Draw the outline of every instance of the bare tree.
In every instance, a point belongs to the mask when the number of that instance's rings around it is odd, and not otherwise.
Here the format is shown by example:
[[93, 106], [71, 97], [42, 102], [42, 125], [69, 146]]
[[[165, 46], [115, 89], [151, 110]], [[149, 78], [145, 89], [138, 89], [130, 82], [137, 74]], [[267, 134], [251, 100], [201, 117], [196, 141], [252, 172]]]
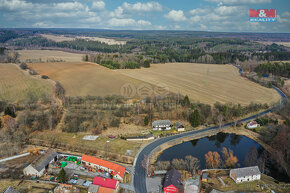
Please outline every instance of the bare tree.
[[200, 162], [198, 158], [197, 160], [197, 158], [190, 155], [189, 155], [185, 157], [185, 162], [187, 171], [191, 173], [194, 171], [198, 170], [200, 167]]
[[223, 122], [223, 115], [221, 114], [219, 114], [217, 118], [219, 126], [219, 129], [221, 129]]

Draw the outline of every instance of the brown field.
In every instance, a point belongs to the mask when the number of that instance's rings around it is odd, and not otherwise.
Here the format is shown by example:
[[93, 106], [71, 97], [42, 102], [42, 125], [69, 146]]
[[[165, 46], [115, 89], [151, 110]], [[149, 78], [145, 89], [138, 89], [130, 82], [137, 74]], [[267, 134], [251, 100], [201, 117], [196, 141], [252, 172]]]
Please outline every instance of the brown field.
[[94, 37], [83, 36], [67, 37], [63, 35], [56, 35], [46, 34], [42, 34], [43, 37], [49, 40], [51, 40], [57, 42], [68, 41], [72, 41], [76, 39], [83, 39], [92, 41], [96, 41], [108, 44], [109, 45], [122, 45], [126, 44], [126, 41], [121, 41], [113, 39], [108, 38]]
[[261, 103], [266, 103], [270, 104], [279, 101], [279, 95], [272, 89], [263, 87], [242, 77], [238, 74], [237, 69], [230, 65], [197, 64], [181, 63], [153, 64], [151, 68], [146, 68], [130, 70], [111, 70], [93, 63], [77, 62], [72, 63], [66, 62], [59, 62], [55, 63], [41, 63], [31, 64], [38, 73], [48, 75], [51, 79], [59, 81], [64, 87], [68, 96], [85, 96], [89, 95], [94, 96], [119, 95], [121, 94], [120, 88], [127, 83], [134, 84], [136, 88], [143, 83], [147, 83], [151, 85], [156, 85], [160, 83], [166, 84], [170, 92], [183, 94], [189, 96], [191, 100], [211, 104], [218, 102], [225, 103], [238, 103], [245, 105], [252, 102]]
[[239, 103], [243, 105], [248, 104], [251, 102], [264, 103], [273, 103], [279, 101], [279, 95], [272, 89], [263, 87], [240, 76], [236, 68], [230, 65], [197, 64], [183, 63], [170, 63], [166, 64], [153, 64], [151, 68], [147, 68], [132, 70], [118, 70], [118, 72], [151, 84], [165, 83], [169, 88], [170, 92], [178, 93], [178, 92], [184, 95], [188, 95], [192, 100], [204, 103], [214, 104], [217, 101], [224, 103], [232, 102], [233, 103]]
[[19, 69], [16, 65], [12, 64], [0, 64], [0, 100], [5, 100], [12, 101], [12, 102], [24, 100], [27, 96], [28, 92], [32, 92], [33, 93], [37, 96], [39, 97], [44, 94], [48, 94], [52, 92], [52, 88], [51, 84], [47, 81], [38, 79], [30, 76], [24, 72]]
[[52, 59], [65, 61], [66, 62], [78, 62], [82, 61], [83, 54], [72, 53], [60, 51], [50, 50], [18, 50], [20, 51], [16, 51], [20, 54], [20, 61], [24, 62], [28, 62], [28, 60], [38, 60], [38, 62], [39, 62], [40, 57], [42, 61], [45, 62]]
[[81, 62], [63, 62], [65, 63], [59, 62], [55, 63], [42, 63], [30, 64], [36, 71], [42, 75], [44, 74], [50, 77], [51, 79], [59, 81], [65, 89], [68, 96], [85, 96], [89, 95], [94, 96], [121, 95], [120, 90], [123, 85], [127, 83], [132, 83], [137, 85], [141, 83], [142, 81], [129, 77], [117, 72], [98, 65], [97, 64]]
[[259, 43], [266, 45], [270, 45], [274, 43], [280, 45], [287, 46], [285, 47], [290, 47], [290, 42], [280, 42], [266, 41], [259, 41]]

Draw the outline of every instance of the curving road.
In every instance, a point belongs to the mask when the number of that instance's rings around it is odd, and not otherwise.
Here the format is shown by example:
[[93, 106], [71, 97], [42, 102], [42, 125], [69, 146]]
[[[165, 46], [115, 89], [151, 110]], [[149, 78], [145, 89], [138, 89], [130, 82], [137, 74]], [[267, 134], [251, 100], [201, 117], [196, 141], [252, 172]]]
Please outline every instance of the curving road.
[[[144, 158], [144, 156], [149, 156], [152, 151], [156, 148], [162, 144], [167, 142], [171, 140], [173, 140], [187, 136], [195, 135], [219, 129], [218, 125], [213, 127], [209, 127], [204, 129], [195, 131], [191, 131], [184, 133], [176, 135], [158, 139], [149, 144], [142, 149], [136, 157], [135, 159], [134, 166], [134, 172], [133, 183], [135, 190], [136, 193], [147, 193], [146, 182], [146, 174], [144, 169], [142, 168], [141, 163]], [[243, 122], [247, 122], [261, 116], [263, 116], [273, 111], [279, 110], [286, 103], [287, 99], [286, 95], [279, 89], [275, 87], [273, 87], [279, 94], [281, 97], [281, 102], [277, 106], [251, 116], [240, 120], [239, 121]], [[234, 124], [234, 122], [230, 122], [223, 125], [222, 128], [225, 128], [230, 126]]]

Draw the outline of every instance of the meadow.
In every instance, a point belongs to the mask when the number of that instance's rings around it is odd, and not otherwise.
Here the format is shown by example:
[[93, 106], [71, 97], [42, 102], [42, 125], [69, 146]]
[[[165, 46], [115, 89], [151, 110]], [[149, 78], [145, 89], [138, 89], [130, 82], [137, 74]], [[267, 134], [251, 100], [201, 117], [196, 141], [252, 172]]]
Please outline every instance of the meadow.
[[12, 102], [18, 102], [27, 99], [27, 96], [30, 94], [36, 97], [41, 97], [44, 95], [50, 95], [52, 92], [52, 84], [45, 80], [39, 79], [35, 77], [32, 77], [21, 70], [15, 65], [13, 64], [0, 64], [0, 100], [6, 100]]

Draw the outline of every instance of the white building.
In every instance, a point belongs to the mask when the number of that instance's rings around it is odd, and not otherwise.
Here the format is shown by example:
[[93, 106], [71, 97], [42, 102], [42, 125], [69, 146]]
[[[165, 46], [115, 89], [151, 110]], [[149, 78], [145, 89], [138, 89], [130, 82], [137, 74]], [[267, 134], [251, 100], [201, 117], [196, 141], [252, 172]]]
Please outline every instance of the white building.
[[249, 167], [233, 169], [230, 170], [230, 177], [237, 183], [249, 182], [251, 181], [260, 180], [261, 176], [261, 173], [258, 167], [259, 166], [252, 166], [254, 167]]
[[185, 129], [181, 122], [177, 122], [176, 125], [176, 130], [179, 132], [186, 130]]
[[35, 160], [29, 165], [23, 169], [23, 171], [24, 175], [29, 176], [34, 176], [41, 177], [46, 169], [48, 168], [49, 163], [56, 160], [58, 153], [54, 151], [51, 149], [50, 149], [46, 151], [47, 152], [43, 154], [45, 155], [39, 155], [37, 159]]
[[171, 121], [169, 120], [156, 120], [158, 121], [153, 121], [152, 124], [152, 129], [156, 131], [159, 130], [170, 130], [172, 126], [171, 123]]
[[247, 124], [247, 128], [251, 129], [256, 128], [261, 126], [255, 121], [252, 121]]

